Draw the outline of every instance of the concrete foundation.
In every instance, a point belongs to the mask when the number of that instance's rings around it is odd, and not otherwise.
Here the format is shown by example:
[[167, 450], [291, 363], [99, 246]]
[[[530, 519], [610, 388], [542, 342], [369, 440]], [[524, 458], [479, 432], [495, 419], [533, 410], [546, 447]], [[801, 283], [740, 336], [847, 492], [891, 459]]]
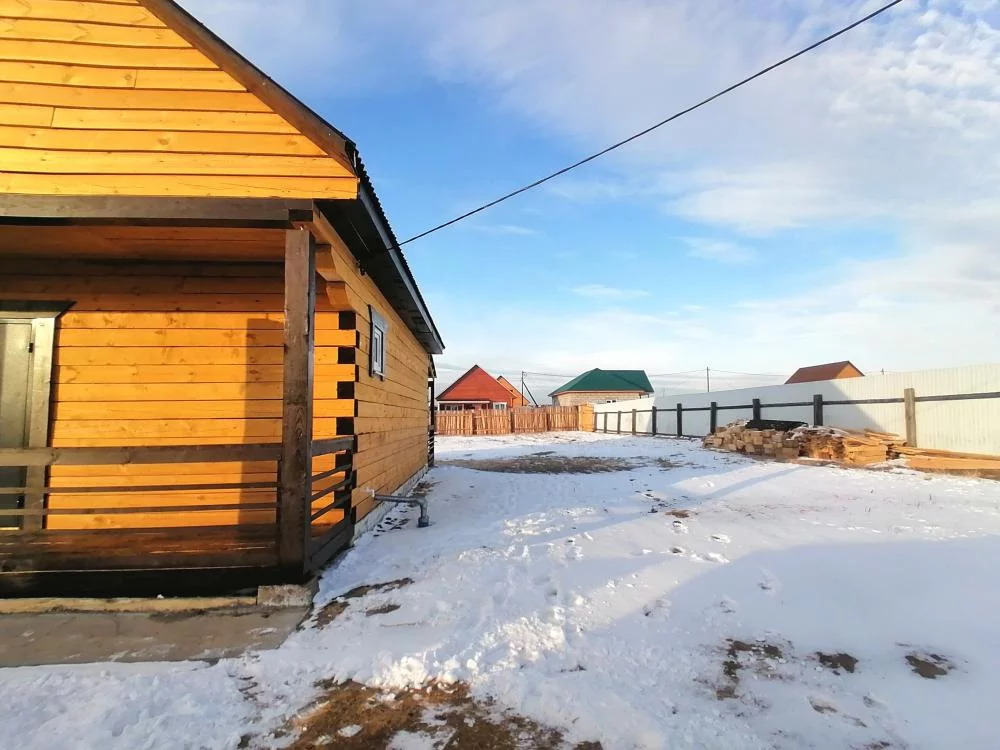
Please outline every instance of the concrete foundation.
[[249, 651], [277, 648], [301, 622], [310, 610], [314, 586], [261, 587], [257, 597], [240, 597], [195, 599], [13, 599], [0, 601], [0, 667], [31, 666], [45, 664], [72, 664], [105, 661], [155, 661], [210, 660], [237, 656]]

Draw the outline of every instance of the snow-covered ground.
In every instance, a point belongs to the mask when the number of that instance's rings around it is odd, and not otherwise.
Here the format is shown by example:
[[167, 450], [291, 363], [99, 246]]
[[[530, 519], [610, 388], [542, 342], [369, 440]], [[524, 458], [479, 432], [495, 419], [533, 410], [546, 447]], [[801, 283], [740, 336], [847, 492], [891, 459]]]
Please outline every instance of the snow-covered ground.
[[[1000, 483], [895, 470], [873, 471], [759, 461], [703, 450], [696, 442], [580, 433], [438, 439], [439, 466], [429, 475], [432, 527], [417, 530], [415, 521], [364, 539], [323, 577], [317, 608], [358, 585], [412, 577], [412, 585], [366, 594], [326, 627], [307, 626], [277, 650], [221, 662], [0, 669], [0, 714], [6, 746], [22, 748], [231, 748], [247, 733], [269, 747], [265, 733], [313, 699], [318, 679], [349, 679], [394, 690], [432, 680], [459, 681], [528, 717], [563, 729], [569, 741], [600, 740], [605, 748], [996, 748], [995, 708], [1000, 699]], [[549, 453], [531, 460], [581, 457], [630, 459], [637, 468], [609, 473], [511, 474], [446, 464]], [[917, 668], [942, 674], [933, 679], [917, 675]], [[386, 604], [400, 608], [372, 616]]]

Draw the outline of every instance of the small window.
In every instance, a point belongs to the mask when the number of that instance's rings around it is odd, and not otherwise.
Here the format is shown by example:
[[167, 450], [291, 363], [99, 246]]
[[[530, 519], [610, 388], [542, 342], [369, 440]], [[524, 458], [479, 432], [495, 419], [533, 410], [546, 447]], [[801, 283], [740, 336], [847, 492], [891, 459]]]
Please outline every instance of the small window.
[[493, 404], [494, 411], [495, 410], [506, 410], [507, 406], [507, 404], [503, 402], [497, 402]]
[[370, 351], [370, 375], [384, 379], [385, 375], [387, 347], [387, 335], [388, 325], [385, 319], [369, 306], [371, 324]]

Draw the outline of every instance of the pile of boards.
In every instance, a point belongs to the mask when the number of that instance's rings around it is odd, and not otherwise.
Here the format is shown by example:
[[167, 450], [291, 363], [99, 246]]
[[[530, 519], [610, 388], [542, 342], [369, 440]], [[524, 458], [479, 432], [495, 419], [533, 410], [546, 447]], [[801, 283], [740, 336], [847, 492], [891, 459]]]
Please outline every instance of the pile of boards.
[[857, 431], [818, 426], [803, 426], [788, 430], [751, 429], [744, 419], [719, 428], [704, 439], [704, 445], [715, 449], [781, 458], [796, 458], [800, 457], [836, 461], [851, 465], [868, 466], [903, 457], [909, 468], [931, 471], [996, 472], [1000, 477], [1000, 457], [919, 448], [906, 445], [905, 440], [898, 435], [870, 430]]
[[740, 420], [717, 429], [716, 433], [705, 438], [704, 446], [723, 450], [748, 454], [790, 458], [794, 458], [800, 455], [801, 440], [796, 437], [796, 431], [748, 428], [746, 421]]
[[818, 459], [834, 460], [853, 465], [870, 465], [884, 462], [896, 457], [897, 447], [903, 444], [904, 440], [897, 435], [866, 430], [862, 431], [851, 431], [826, 427], [803, 427], [795, 431], [800, 443], [800, 456]]
[[704, 446], [754, 455], [772, 456], [780, 458], [794, 458], [803, 457], [837, 461], [853, 465], [870, 465], [884, 462], [897, 456], [897, 447], [905, 443], [899, 436], [867, 430], [863, 431], [851, 431], [828, 427], [816, 427], [802, 426], [787, 430], [754, 429], [744, 421], [737, 421], [717, 429], [716, 434], [705, 437]]
[[1000, 478], [1000, 456], [994, 456], [929, 449], [924, 449], [905, 445], [897, 446], [896, 452], [899, 456], [905, 458], [908, 467], [926, 471], [957, 471], [965, 473], [979, 473]]

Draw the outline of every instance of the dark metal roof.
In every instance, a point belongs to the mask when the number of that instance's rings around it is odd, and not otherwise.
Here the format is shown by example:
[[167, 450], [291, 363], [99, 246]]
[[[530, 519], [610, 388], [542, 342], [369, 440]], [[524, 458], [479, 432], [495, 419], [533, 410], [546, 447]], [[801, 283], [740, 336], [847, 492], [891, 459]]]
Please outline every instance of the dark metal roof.
[[[443, 342], [396, 238], [354, 143], [347, 139], [348, 153], [354, 160], [356, 172], [361, 181], [358, 201], [322, 201], [318, 202], [365, 271], [369, 273], [420, 342], [433, 354], [442, 354], [444, 347]], [[338, 225], [337, 216], [348, 218], [349, 226], [345, 228], [348, 234], [362, 239], [362, 247], [355, 247]], [[364, 209], [364, 216], [360, 215], [359, 207]]]

